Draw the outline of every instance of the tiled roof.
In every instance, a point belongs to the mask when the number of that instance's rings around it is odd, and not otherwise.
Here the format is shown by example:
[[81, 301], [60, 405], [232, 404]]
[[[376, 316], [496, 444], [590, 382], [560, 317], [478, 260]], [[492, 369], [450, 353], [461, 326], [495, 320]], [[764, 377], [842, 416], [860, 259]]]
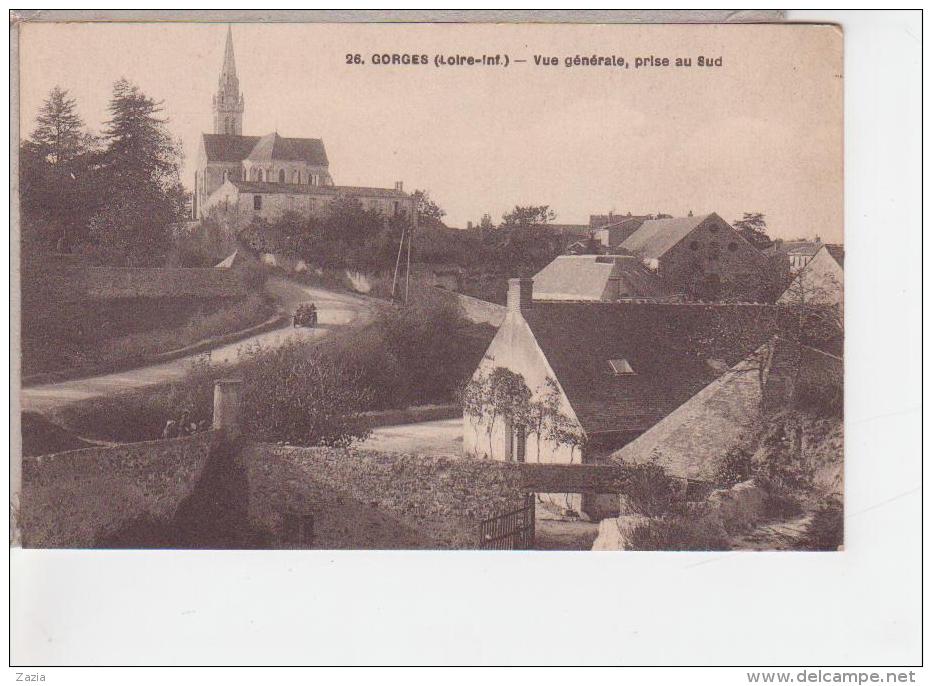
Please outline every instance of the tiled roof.
[[844, 246], [841, 244], [825, 244], [825, 248], [842, 268], [844, 267]]
[[312, 185], [232, 180], [228, 182], [233, 184], [240, 192], [274, 194], [279, 193], [313, 195], [327, 195], [336, 196], [341, 195], [354, 196], [408, 198], [409, 196], [403, 192], [395, 189], [348, 186], [318, 186]]
[[323, 144], [320, 139], [299, 138], [284, 138], [275, 133], [271, 133], [261, 137], [247, 158], [254, 161], [284, 160], [289, 161], [303, 161], [313, 165], [328, 166], [328, 161]]
[[776, 241], [772, 247], [775, 252], [780, 252], [790, 254], [813, 256], [824, 244], [819, 241]]
[[275, 160], [302, 161], [315, 165], [328, 166], [328, 161], [323, 143], [320, 139], [294, 138], [284, 138], [274, 133], [262, 137], [252, 136], [240, 136], [220, 134], [202, 134], [206, 154], [208, 161], [239, 162], [248, 159], [259, 161]]
[[242, 136], [219, 134], [202, 134], [206, 155], [208, 161], [233, 162], [240, 162], [246, 158], [260, 139], [256, 136]]
[[590, 215], [590, 228], [595, 229], [604, 228], [610, 225], [615, 225], [623, 221], [632, 220], [644, 220], [648, 219], [648, 215], [617, 214], [613, 213], [604, 215]]
[[[778, 308], [762, 305], [720, 305], [649, 303], [535, 302], [523, 315], [565, 392], [585, 431], [590, 435], [595, 433], [646, 430], [720, 375], [708, 361], [712, 359], [734, 364], [760, 345], [771, 335]], [[630, 375], [614, 375], [608, 361], [613, 359], [626, 359], [635, 373]]]
[[630, 297], [654, 297], [662, 295], [659, 278], [644, 267], [639, 258], [631, 256], [610, 256], [582, 255], [578, 256], [559, 256], [534, 276], [534, 298], [568, 300], [599, 300], [604, 298], [615, 299], [615, 293], [606, 293], [611, 278], [619, 278], [619, 295]]
[[647, 220], [630, 236], [620, 245], [623, 249], [644, 258], [655, 259], [660, 257], [685, 237], [708, 218], [716, 215], [710, 214], [687, 217]]

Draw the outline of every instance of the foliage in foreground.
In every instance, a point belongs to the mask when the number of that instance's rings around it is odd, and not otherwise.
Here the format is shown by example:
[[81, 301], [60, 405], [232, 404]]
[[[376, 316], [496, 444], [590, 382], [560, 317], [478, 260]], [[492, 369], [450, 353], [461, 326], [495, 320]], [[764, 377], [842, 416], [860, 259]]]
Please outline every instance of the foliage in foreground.
[[451, 402], [457, 385], [474, 369], [493, 334], [490, 328], [471, 324], [449, 308], [415, 307], [388, 310], [367, 327], [335, 334], [320, 343], [294, 342], [279, 350], [244, 346], [235, 365], [213, 365], [208, 354], [198, 359], [182, 380], [110, 397], [94, 398], [56, 410], [56, 421], [80, 435], [120, 441], [150, 440], [160, 436], [167, 421], [209, 422], [212, 415], [213, 382], [220, 377], [242, 377], [245, 382], [247, 421], [251, 435], [270, 441], [307, 445], [342, 445], [365, 434], [356, 421], [358, 412], [405, 407], [410, 405]]

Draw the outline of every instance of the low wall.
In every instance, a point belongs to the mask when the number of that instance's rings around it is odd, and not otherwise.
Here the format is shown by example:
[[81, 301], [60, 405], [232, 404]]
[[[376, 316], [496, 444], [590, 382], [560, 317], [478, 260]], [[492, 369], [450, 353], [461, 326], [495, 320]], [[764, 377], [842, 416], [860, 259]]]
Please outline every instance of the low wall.
[[211, 297], [233, 298], [247, 296], [250, 291], [241, 273], [235, 269], [197, 268], [141, 268], [91, 267], [66, 263], [51, 263], [47, 265], [29, 264], [24, 274], [27, 281], [36, 286], [27, 290], [34, 290], [43, 297], [51, 297], [64, 301], [87, 300], [106, 300], [126, 298]]
[[495, 327], [499, 327], [504, 319], [507, 310], [505, 306], [481, 300], [476, 298], [437, 287], [430, 287], [427, 296], [457, 305], [465, 317], [473, 322], [489, 324]]
[[[282, 511], [309, 513], [315, 517], [315, 548], [477, 548], [477, 525], [481, 520], [521, 506], [524, 498], [520, 473], [515, 464], [415, 455], [383, 453], [345, 449], [284, 447], [260, 444], [246, 448], [241, 456], [248, 473], [250, 496], [250, 516], [256, 525], [273, 530], [280, 528]], [[360, 512], [380, 513], [381, 518], [371, 519], [368, 530], [360, 530]]]
[[192, 493], [207, 461], [215, 432], [204, 433], [177, 439], [89, 448], [55, 454], [23, 458], [20, 522], [23, 546], [31, 548], [88, 548], [134, 519], [146, 515], [160, 521], [170, 520], [183, 499]]

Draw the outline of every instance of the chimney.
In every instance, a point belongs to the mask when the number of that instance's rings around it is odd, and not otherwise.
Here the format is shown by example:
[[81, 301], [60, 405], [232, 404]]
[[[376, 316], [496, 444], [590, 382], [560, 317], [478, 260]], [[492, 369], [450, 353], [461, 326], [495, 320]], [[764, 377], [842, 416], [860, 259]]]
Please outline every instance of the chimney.
[[532, 305], [533, 283], [533, 279], [529, 278], [513, 278], [508, 281], [507, 307], [509, 311], [521, 312], [529, 309]]
[[403, 192], [403, 182], [401, 181], [396, 181], [395, 184], [395, 190], [401, 192]]
[[467, 221], [467, 230], [471, 230], [473, 229], [473, 225], [472, 221]]

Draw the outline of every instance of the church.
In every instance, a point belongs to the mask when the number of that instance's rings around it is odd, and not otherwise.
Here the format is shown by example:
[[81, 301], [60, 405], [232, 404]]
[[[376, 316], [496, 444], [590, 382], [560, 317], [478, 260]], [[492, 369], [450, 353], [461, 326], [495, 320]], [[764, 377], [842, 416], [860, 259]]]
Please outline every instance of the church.
[[241, 93], [235, 62], [232, 32], [228, 27], [223, 64], [220, 73], [217, 93], [213, 97], [213, 133], [203, 133], [199, 142], [198, 159], [194, 180], [193, 215], [196, 220], [216, 212], [236, 227], [248, 224], [254, 216], [271, 220], [290, 210], [308, 216], [322, 216], [337, 197], [351, 197], [359, 201], [364, 209], [376, 211], [387, 217], [401, 215], [414, 219], [414, 199], [404, 191], [402, 182], [396, 182], [394, 188], [377, 188], [335, 185], [330, 173], [328, 157], [322, 140], [310, 138], [287, 138], [275, 132], [260, 136], [242, 135], [245, 98]]

